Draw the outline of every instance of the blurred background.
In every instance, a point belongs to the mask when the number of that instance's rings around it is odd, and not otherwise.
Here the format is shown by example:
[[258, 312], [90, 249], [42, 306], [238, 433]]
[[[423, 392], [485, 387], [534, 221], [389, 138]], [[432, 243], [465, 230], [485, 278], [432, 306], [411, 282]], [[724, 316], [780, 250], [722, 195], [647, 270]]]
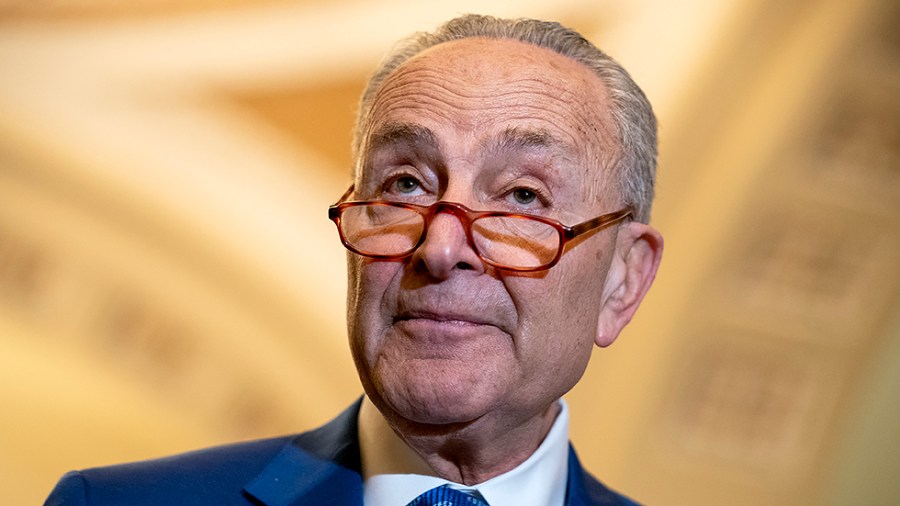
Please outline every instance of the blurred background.
[[485, 1], [237, 0], [0, 0], [0, 504], [39, 504], [66, 470], [164, 455], [222, 442], [302, 431], [327, 421], [361, 393], [345, 342], [345, 255], [325, 210], [349, 185], [349, 141], [355, 105], [365, 78], [396, 39], [465, 12], [556, 19], [581, 31], [627, 66], [652, 100], [661, 122], [661, 164], [654, 222], [667, 238], [666, 254], [656, 285], [633, 323], [612, 348], [597, 350], [584, 380], [569, 396], [573, 439], [586, 466], [609, 485], [650, 504], [900, 504], [900, 133], [900, 4], [891, 0], [554, 0]]

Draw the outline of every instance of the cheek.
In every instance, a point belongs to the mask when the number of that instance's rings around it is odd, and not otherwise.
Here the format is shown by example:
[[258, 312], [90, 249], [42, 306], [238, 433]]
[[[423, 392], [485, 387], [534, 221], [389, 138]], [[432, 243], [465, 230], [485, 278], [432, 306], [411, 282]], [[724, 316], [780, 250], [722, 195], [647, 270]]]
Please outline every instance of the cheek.
[[347, 252], [347, 295], [346, 306], [348, 314], [348, 324], [352, 324], [352, 318], [359, 299], [359, 263], [355, 254]]
[[519, 370], [518, 385], [512, 403], [543, 405], [562, 396], [574, 386], [582, 376], [591, 355], [593, 341], [596, 330], [596, 314], [585, 300], [580, 300], [574, 287], [560, 284], [571, 280], [567, 276], [557, 280], [543, 279], [518, 279], [519, 283], [510, 286], [519, 296], [516, 301], [521, 317], [516, 351]]
[[[563, 374], [574, 369], [581, 370], [587, 362], [597, 330], [602, 294], [602, 285], [605, 271], [595, 261], [589, 262], [579, 262], [560, 263], [545, 278], [523, 278], [510, 280], [509, 288], [512, 293], [518, 294], [517, 303], [521, 315], [528, 314], [522, 322], [522, 352], [530, 355], [533, 361], [547, 374], [551, 371]], [[588, 256], [593, 260], [596, 252], [582, 251]]]
[[379, 267], [386, 262], [374, 262], [370, 259], [350, 253], [347, 259], [348, 285], [348, 322], [358, 318], [359, 312], [365, 312], [378, 297], [372, 294], [384, 293], [384, 269]]
[[389, 324], [384, 308], [393, 302], [392, 294], [396, 294], [395, 285], [403, 265], [399, 262], [376, 261], [351, 254], [348, 258], [348, 283], [347, 318], [349, 335], [354, 353], [377, 346], [378, 338]]

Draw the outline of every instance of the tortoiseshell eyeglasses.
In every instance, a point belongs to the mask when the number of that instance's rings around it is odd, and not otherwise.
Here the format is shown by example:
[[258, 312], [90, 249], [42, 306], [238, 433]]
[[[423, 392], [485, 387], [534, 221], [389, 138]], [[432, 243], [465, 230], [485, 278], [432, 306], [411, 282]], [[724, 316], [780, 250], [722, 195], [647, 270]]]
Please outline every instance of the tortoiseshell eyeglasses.
[[328, 208], [328, 216], [337, 226], [342, 243], [350, 251], [368, 257], [382, 259], [399, 259], [412, 254], [424, 241], [430, 223], [439, 213], [451, 213], [459, 219], [465, 230], [468, 242], [483, 261], [499, 269], [521, 272], [528, 272], [549, 269], [559, 261], [566, 243], [586, 232], [607, 227], [632, 216], [632, 209], [626, 208], [588, 220], [570, 227], [552, 219], [533, 215], [495, 211], [474, 211], [456, 202], [438, 201], [430, 205], [422, 205], [400, 202], [376, 200], [362, 201], [343, 201], [352, 192], [352, 187], [342, 199]]

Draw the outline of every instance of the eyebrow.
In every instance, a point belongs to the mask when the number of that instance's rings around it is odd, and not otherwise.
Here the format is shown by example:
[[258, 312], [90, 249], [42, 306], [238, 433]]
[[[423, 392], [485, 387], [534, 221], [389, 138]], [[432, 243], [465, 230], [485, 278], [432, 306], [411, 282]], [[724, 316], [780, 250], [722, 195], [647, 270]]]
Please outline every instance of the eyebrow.
[[537, 149], [548, 149], [566, 158], [571, 158], [574, 152], [574, 147], [545, 130], [532, 130], [515, 127], [508, 127], [497, 136], [484, 142], [482, 147], [486, 152], [498, 153]]
[[[575, 147], [544, 129], [530, 129], [518, 127], [508, 127], [497, 135], [483, 140], [479, 144], [483, 153], [493, 156], [524, 151], [540, 150], [549, 151], [550, 156], [570, 160], [575, 157]], [[405, 147], [420, 152], [429, 152], [440, 159], [441, 153], [441, 146], [436, 134], [429, 128], [414, 123], [400, 122], [384, 124], [369, 136], [367, 150], [369, 154], [366, 158], [371, 161], [371, 154], [390, 147]]]
[[370, 135], [368, 142], [368, 151], [376, 151], [390, 145], [403, 145], [413, 147], [426, 148], [440, 152], [440, 146], [436, 136], [431, 130], [423, 126], [409, 123], [389, 123], [381, 127]]

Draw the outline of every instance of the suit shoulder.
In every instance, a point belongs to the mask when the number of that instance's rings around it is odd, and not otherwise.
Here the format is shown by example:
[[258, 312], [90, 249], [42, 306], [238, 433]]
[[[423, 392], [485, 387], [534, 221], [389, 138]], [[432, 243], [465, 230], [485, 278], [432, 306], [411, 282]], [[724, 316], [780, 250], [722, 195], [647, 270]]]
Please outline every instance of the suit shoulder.
[[568, 498], [567, 504], [574, 506], [637, 506], [639, 503], [609, 488], [597, 479], [589, 472], [582, 467], [573, 447], [570, 446], [569, 459]]
[[70, 472], [63, 476], [47, 500], [46, 506], [115, 505], [185, 504], [184, 498], [190, 497], [193, 504], [247, 504], [242, 495], [242, 488], [259, 473], [274, 456], [296, 436], [274, 438], [223, 445], [155, 459]]
[[602, 483], [587, 472], [585, 472], [583, 483], [585, 494], [592, 500], [591, 504], [617, 506], [639, 506], [639, 503], [607, 487]]
[[78, 471], [70, 471], [61, 478], [45, 502], [43, 506], [79, 506], [88, 505], [86, 484], [83, 475]]
[[261, 467], [296, 436], [287, 436], [275, 438], [235, 443], [196, 450], [160, 458], [85, 470], [80, 473], [88, 480], [126, 478], [130, 480], [143, 477], [157, 479], [164, 477], [196, 479], [198, 475], [230, 477], [242, 474], [251, 474], [259, 471]]

